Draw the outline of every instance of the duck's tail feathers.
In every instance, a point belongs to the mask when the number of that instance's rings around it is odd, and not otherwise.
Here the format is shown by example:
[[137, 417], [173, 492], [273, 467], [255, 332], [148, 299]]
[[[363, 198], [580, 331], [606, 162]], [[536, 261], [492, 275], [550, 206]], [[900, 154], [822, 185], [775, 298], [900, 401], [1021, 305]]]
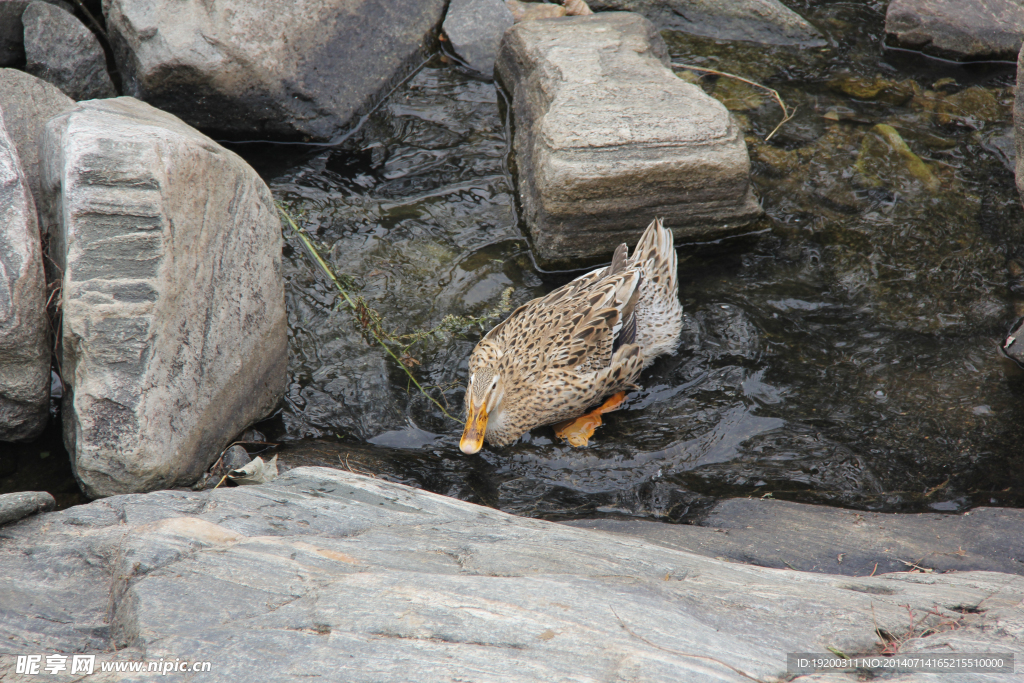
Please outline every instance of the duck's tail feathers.
[[674, 247], [674, 239], [671, 230], [664, 227], [660, 218], [655, 218], [647, 228], [638, 242], [632, 258], [633, 263], [641, 266], [650, 280], [672, 292], [676, 292], [677, 262], [677, 256]]

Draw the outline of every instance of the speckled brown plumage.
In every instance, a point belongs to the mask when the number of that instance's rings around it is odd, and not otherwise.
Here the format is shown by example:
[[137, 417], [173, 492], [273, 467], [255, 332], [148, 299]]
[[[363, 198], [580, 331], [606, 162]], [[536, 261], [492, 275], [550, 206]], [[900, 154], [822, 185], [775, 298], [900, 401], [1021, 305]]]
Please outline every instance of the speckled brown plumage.
[[609, 267], [600, 268], [516, 309], [507, 319], [489, 331], [473, 351], [469, 363], [470, 377], [466, 405], [487, 405], [486, 441], [497, 446], [507, 445], [532, 428], [576, 417], [608, 395], [633, 388], [642, 370], [661, 354], [674, 352], [680, 336], [682, 310], [678, 300], [676, 256], [671, 233], [656, 219], [644, 232], [631, 258], [625, 244], [618, 248]]

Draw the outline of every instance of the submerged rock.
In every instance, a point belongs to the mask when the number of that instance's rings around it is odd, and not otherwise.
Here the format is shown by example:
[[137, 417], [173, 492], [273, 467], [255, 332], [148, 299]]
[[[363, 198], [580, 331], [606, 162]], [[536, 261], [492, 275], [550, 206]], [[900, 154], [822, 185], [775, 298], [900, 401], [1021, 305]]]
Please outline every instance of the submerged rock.
[[44, 144], [43, 184], [59, 222], [52, 228], [51, 253], [64, 272], [62, 366], [68, 391], [64, 398], [64, 439], [83, 490], [92, 497], [193, 483], [214, 460], [233, 435], [272, 410], [284, 392], [287, 354], [279, 217], [267, 186], [241, 158], [169, 115], [132, 98], [88, 101], [48, 123]]
[[0, 495], [0, 525], [7, 524], [37, 513], [53, 510], [56, 505], [56, 501], [50, 493], [31, 491], [5, 494]]
[[504, 33], [514, 22], [512, 13], [502, 0], [451, 0], [443, 25], [443, 29], [456, 53], [473, 69], [489, 77], [493, 76], [494, 63], [501, 38]]
[[7, 131], [17, 149], [23, 171], [36, 204], [37, 210], [42, 211], [41, 190], [39, 164], [39, 153], [45, 125], [48, 120], [73, 108], [76, 102], [68, 97], [56, 87], [36, 77], [16, 69], [0, 69], [0, 108]]
[[32, 439], [41, 432], [48, 420], [50, 367], [49, 328], [45, 310], [46, 295], [39, 230], [35, 205], [14, 143], [5, 126], [4, 116], [0, 113], [0, 442]]
[[645, 16], [661, 29], [670, 29], [721, 40], [739, 40], [776, 45], [821, 46], [827, 44], [820, 32], [798, 14], [776, 0], [667, 0], [588, 0], [589, 6], [595, 11], [618, 10], [636, 12]]
[[632, 243], [654, 215], [662, 218], [679, 239], [710, 239], [753, 221], [761, 212], [749, 181], [749, 161], [741, 130], [724, 106], [697, 87], [676, 77], [669, 68], [666, 47], [652, 24], [635, 13], [607, 13], [554, 21], [526, 22], [509, 29], [502, 43], [496, 72], [513, 95], [514, 146], [519, 192], [536, 257], [544, 265], [608, 255], [622, 242]]
[[[13, 652], [56, 651], [97, 654], [97, 666], [116, 657], [172, 661], [186, 651], [191, 660], [216, 662], [203, 681], [288, 681], [323, 675], [344, 681], [588, 681], [773, 680], [786, 678], [786, 652], [873, 651], [879, 629], [898, 636], [907, 633], [908, 617], [946, 619], [956, 630], [933, 629], [907, 640], [904, 651], [1020, 651], [1019, 604], [1024, 594], [1024, 577], [990, 572], [931, 575], [898, 573], [862, 578], [777, 570], [725, 562], [628, 538], [527, 519], [391, 483], [325, 468], [303, 468], [289, 471], [268, 484], [199, 493], [166, 492], [118, 497], [27, 520], [7, 530], [0, 556], [0, 618], [7, 647]], [[15, 657], [0, 659], [0, 676], [15, 668]], [[138, 675], [112, 673], [105, 680], [136, 680]], [[917, 683], [931, 678], [913, 673], [900, 679]], [[1013, 673], [992, 679], [1011, 681]]]
[[1024, 5], [1017, 0], [891, 0], [887, 8], [885, 26], [887, 40], [893, 45], [921, 51], [929, 54], [956, 59], [1013, 59], [1020, 51], [1024, 34]]
[[219, 3], [185, 3], [174, 0], [108, 0], [103, 7], [125, 92], [178, 116], [191, 125], [221, 136], [329, 140], [345, 132], [354, 118], [371, 108], [423, 60], [443, 18], [446, 0], [315, 0], [297, 4], [258, 0], [230, 5]]
[[106, 68], [106, 58], [98, 39], [71, 13], [54, 5], [39, 1], [29, 3], [22, 16], [26, 58], [26, 71], [56, 86], [73, 99], [79, 100], [112, 97], [117, 94]]

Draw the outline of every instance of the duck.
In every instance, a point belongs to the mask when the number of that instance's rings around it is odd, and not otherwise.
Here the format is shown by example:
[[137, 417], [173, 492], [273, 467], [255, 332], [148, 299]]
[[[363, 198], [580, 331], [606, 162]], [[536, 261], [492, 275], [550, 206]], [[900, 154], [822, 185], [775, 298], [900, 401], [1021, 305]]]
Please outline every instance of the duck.
[[676, 353], [682, 327], [682, 308], [678, 296], [677, 261], [672, 232], [656, 217], [641, 236], [631, 257], [626, 244], [618, 245], [610, 264], [587, 273], [545, 295], [520, 306], [482, 338], [470, 355], [468, 384], [465, 395], [466, 421], [459, 448], [467, 455], [479, 452], [485, 440], [494, 447], [508, 446], [536, 427], [554, 424], [556, 436], [567, 440], [571, 446], [585, 446], [601, 421], [601, 415], [620, 407], [629, 391], [638, 389], [639, 374], [660, 355]]

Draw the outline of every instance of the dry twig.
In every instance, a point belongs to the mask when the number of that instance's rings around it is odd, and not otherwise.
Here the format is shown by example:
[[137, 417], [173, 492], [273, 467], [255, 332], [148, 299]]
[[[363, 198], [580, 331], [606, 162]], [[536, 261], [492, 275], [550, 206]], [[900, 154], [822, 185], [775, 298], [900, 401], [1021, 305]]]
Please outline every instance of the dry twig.
[[795, 107], [790, 110], [779, 95], [778, 91], [748, 79], [729, 73], [682, 63], [673, 62], [671, 66], [733, 79], [742, 82], [771, 94], [782, 110], [784, 117], [764, 140], [767, 142], [772, 138], [784, 123], [792, 119], [796, 114], [797, 108]]

